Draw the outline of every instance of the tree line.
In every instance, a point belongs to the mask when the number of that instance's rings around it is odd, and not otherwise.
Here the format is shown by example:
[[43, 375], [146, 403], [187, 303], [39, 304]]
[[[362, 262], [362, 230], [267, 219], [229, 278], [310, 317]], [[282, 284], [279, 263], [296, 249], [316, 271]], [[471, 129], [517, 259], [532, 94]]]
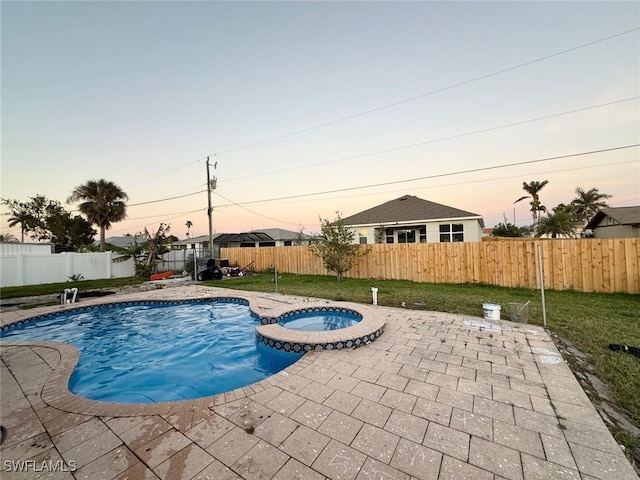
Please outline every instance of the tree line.
[[[147, 277], [154, 273], [156, 264], [169, 249], [170, 243], [179, 239], [169, 234], [170, 228], [168, 224], [161, 223], [156, 231], [144, 230], [132, 237], [131, 245], [124, 248], [106, 244], [105, 235], [112, 225], [126, 219], [126, 202], [129, 196], [115, 183], [101, 179], [88, 181], [84, 184], [75, 187], [66, 201], [67, 204], [77, 204], [77, 209], [83, 215], [74, 215], [65, 209], [61, 202], [49, 199], [42, 195], [31, 196], [28, 201], [20, 201], [13, 199], [0, 199], [1, 203], [7, 206], [9, 210], [8, 224], [12, 227], [19, 226], [21, 234], [20, 241], [24, 242], [25, 235], [35, 242], [49, 242], [53, 244], [55, 253], [98, 250], [102, 252], [108, 249], [119, 253], [121, 259], [133, 258], [137, 275]], [[18, 241], [13, 235], [3, 234], [0, 241]], [[99, 247], [94, 246], [94, 237], [99, 231]]]
[[91, 180], [75, 188], [65, 203], [69, 204], [78, 203], [78, 211], [85, 217], [68, 212], [59, 201], [47, 199], [44, 195], [36, 195], [25, 202], [12, 199], [1, 199], [1, 202], [9, 208], [9, 216], [8, 223], [10, 227], [20, 226], [21, 235], [20, 241], [24, 242], [25, 235], [38, 242], [52, 242], [56, 252], [75, 251], [92, 246], [97, 232], [92, 226], [96, 225], [100, 234], [100, 251], [105, 251], [105, 231], [111, 228], [112, 224], [124, 220], [126, 216], [126, 202], [128, 195], [114, 183], [106, 180]]
[[[578, 186], [575, 191], [575, 198], [567, 204], [561, 203], [550, 211], [541, 203], [540, 192], [549, 182], [547, 180], [539, 181], [523, 182], [522, 188], [527, 194], [516, 200], [513, 205], [529, 198], [530, 211], [532, 216], [532, 225], [525, 227], [519, 227], [506, 221], [495, 226], [492, 236], [511, 237], [518, 237], [527, 236], [531, 234], [536, 237], [547, 236], [554, 238], [561, 236], [570, 237], [575, 236], [577, 226], [586, 226], [600, 209], [608, 207], [606, 201], [611, 195], [599, 192], [598, 188], [584, 189]], [[547, 216], [542, 216], [543, 211]]]

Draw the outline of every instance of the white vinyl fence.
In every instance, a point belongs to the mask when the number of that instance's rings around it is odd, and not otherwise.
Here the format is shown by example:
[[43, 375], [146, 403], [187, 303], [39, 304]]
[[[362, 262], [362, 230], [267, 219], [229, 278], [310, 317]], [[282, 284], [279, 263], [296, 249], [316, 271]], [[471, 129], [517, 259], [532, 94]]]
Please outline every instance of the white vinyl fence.
[[0, 255], [0, 287], [31, 285], [62, 282], [66, 282], [73, 277], [89, 280], [111, 278], [121, 278], [133, 276], [135, 272], [134, 262], [131, 258], [124, 261], [112, 261], [120, 256], [111, 252], [104, 252], [100, 253], [76, 253]]

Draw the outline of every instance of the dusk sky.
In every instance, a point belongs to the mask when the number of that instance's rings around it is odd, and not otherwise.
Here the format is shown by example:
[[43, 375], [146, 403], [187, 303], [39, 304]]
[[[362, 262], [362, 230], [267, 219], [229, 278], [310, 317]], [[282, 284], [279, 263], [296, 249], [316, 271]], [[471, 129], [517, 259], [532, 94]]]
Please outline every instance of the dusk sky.
[[[26, 2], [1, 1], [2, 58], [1, 198], [25, 201], [37, 194], [64, 203], [76, 186], [101, 178], [118, 184], [129, 196], [128, 217], [106, 233], [111, 236], [156, 229], [161, 222], [170, 224], [172, 234], [185, 239], [187, 221], [192, 221], [191, 236], [207, 234], [206, 159], [208, 155], [218, 184], [213, 196], [215, 231], [229, 233], [276, 227], [317, 233], [320, 217], [334, 219], [336, 210], [347, 216], [406, 194], [480, 214], [489, 228], [515, 215], [518, 226], [531, 224], [528, 202], [513, 203], [524, 194], [522, 182], [549, 180], [539, 197], [548, 209], [574, 199], [576, 186], [611, 194], [610, 206], [640, 206], [640, 2], [626, 2], [185, 2]], [[0, 231], [20, 237], [19, 226], [9, 228], [4, 205]]]

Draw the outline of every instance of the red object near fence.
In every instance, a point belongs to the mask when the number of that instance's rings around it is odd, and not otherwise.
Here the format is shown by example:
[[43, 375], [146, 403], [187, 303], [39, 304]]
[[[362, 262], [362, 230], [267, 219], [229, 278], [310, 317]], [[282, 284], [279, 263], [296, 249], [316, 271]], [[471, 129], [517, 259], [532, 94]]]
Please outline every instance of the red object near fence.
[[166, 272], [164, 272], [156, 274], [151, 275], [150, 280], [152, 281], [156, 280], [160, 280], [172, 277], [173, 275], [174, 274], [170, 271]]

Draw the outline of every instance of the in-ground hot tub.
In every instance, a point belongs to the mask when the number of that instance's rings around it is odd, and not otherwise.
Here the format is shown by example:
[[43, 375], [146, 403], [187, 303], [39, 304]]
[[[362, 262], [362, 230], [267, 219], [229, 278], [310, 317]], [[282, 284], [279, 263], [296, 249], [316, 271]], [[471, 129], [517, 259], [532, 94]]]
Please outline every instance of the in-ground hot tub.
[[302, 331], [313, 332], [330, 331], [350, 327], [356, 325], [362, 320], [362, 316], [352, 311], [325, 311], [321, 312], [310, 312], [293, 314], [278, 322], [279, 325], [285, 328]]
[[[357, 311], [348, 308], [332, 307], [313, 307], [285, 313], [279, 317], [271, 318], [262, 318], [263, 325], [256, 328], [256, 334], [258, 341], [273, 348], [287, 352], [306, 352], [314, 350], [339, 350], [345, 348], [355, 348], [372, 342], [382, 334], [384, 329], [384, 321], [380, 318], [369, 316], [365, 317]], [[332, 318], [326, 322], [322, 318]]]

